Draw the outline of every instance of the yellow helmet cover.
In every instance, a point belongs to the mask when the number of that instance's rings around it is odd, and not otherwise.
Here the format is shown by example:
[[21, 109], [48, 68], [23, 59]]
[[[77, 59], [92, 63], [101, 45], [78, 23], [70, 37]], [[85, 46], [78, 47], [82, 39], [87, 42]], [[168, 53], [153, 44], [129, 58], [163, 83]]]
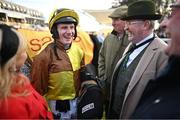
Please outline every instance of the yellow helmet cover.
[[49, 29], [51, 30], [53, 25], [55, 24], [53, 23], [57, 23], [55, 22], [62, 18], [67, 17], [71, 17], [76, 20], [74, 22], [78, 24], [79, 20], [79, 16], [78, 15], [74, 10], [70, 9], [62, 9], [60, 10], [58, 9], [54, 11], [52, 16], [49, 21]]

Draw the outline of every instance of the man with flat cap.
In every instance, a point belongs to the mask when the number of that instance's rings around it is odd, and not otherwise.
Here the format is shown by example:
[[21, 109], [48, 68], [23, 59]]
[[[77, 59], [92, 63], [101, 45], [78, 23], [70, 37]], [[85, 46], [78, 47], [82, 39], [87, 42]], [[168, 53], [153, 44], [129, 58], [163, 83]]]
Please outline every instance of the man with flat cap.
[[128, 119], [132, 114], [138, 103], [147, 84], [150, 80], [155, 78], [160, 72], [164, 67], [167, 62], [167, 57], [163, 50], [168, 46], [165, 42], [158, 38], [153, 31], [154, 29], [154, 20], [157, 20], [161, 18], [161, 14], [156, 14], [155, 5], [153, 1], [149, 0], [139, 0], [141, 1], [136, 1], [128, 5], [127, 15], [122, 19], [127, 21], [126, 25], [126, 29], [128, 33], [128, 38], [130, 42], [123, 55], [121, 59], [117, 63], [112, 76], [110, 90], [110, 98], [108, 114], [108, 118], [115, 119]]
[[179, 73], [180, 65], [180, 36], [179, 32], [180, 30], [180, 0], [177, 0], [176, 3], [170, 6], [172, 9], [171, 15], [167, 21], [166, 26], [170, 34], [171, 38], [170, 44], [168, 44], [168, 49], [167, 47], [166, 52], [169, 56], [169, 58], [168, 63], [166, 67], [162, 72], [162, 74], [155, 79], [148, 83], [148, 84], [142, 96], [140, 101], [135, 110], [131, 118], [136, 119], [180, 119], [180, 93], [179, 95], [180, 87], [180, 77]]
[[99, 77], [103, 85], [103, 88], [105, 93], [105, 97], [106, 111], [107, 109], [109, 100], [109, 96], [110, 78], [112, 77], [112, 73], [115, 66], [118, 61], [122, 56], [123, 53], [129, 42], [127, 38], [127, 34], [126, 34], [124, 29], [125, 27], [125, 21], [122, 20], [122, 19], [127, 13], [127, 6], [123, 5], [118, 8], [115, 9], [109, 16], [112, 20], [113, 31], [106, 37], [103, 43], [99, 53], [98, 67], [98, 71]]

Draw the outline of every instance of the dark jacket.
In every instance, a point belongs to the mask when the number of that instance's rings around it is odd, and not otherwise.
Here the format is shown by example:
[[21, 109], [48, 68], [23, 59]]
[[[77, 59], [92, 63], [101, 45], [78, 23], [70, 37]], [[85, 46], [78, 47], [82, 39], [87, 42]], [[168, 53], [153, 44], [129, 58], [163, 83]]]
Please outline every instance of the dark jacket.
[[90, 37], [93, 42], [94, 45], [93, 54], [92, 64], [95, 66], [96, 70], [97, 72], [98, 70], [98, 58], [100, 49], [102, 44], [98, 38], [97, 35], [91, 34], [89, 34]]
[[142, 97], [131, 118], [146, 119], [144, 118], [151, 119], [165, 119], [180, 118], [180, 92], [179, 94], [180, 88], [180, 77], [179, 73], [180, 63], [180, 57], [171, 56], [169, 59], [169, 63], [168, 64], [162, 73], [157, 79], [153, 80], [150, 81], [147, 87], [144, 92]]

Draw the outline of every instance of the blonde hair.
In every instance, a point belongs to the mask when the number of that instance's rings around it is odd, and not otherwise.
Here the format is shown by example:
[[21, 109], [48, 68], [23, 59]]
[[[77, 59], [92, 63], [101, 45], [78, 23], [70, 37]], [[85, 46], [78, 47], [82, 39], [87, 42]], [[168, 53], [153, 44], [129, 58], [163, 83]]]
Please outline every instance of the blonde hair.
[[[0, 80], [0, 99], [5, 98], [9, 96], [13, 96], [12, 93], [12, 88], [15, 86], [20, 86], [20, 87], [24, 85], [27, 81], [25, 80], [21, 80], [17, 81], [16, 78], [19, 74], [18, 72], [17, 74], [16, 66], [17, 62], [17, 58], [22, 52], [26, 50], [27, 44], [25, 40], [23, 38], [21, 34], [16, 31], [16, 30], [11, 28], [11, 32], [13, 32], [17, 35], [19, 42], [18, 48], [17, 51], [14, 56], [13, 56], [2, 66], [0, 66], [0, 77], [1, 75]], [[20, 91], [22, 92], [15, 94], [18, 95], [23, 95], [27, 94], [27, 92], [25, 89], [24, 91]], [[0, 42], [0, 46], [2, 47], [2, 43], [3, 39], [1, 35]], [[0, 32], [2, 34], [3, 33], [1, 29]]]

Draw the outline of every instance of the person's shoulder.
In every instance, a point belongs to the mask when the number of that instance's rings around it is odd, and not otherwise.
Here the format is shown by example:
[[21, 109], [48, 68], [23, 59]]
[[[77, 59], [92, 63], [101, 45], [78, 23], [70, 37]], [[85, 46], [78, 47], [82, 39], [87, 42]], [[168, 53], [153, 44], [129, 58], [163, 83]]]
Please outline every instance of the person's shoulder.
[[36, 58], [40, 59], [41, 58], [45, 59], [44, 58], [49, 55], [47, 54], [50, 53], [52, 50], [53, 52], [54, 47], [53, 49], [54, 45], [55, 44], [51, 43], [42, 50], [38, 53], [36, 54], [38, 55], [34, 55], [36, 56], [32, 59], [34, 60]]
[[45, 47], [43, 51], [48, 51], [54, 49], [55, 44], [53, 43], [48, 44], [46, 47]]
[[82, 48], [78, 45], [74, 43], [72, 43], [71, 46], [72, 47], [68, 50], [71, 52], [75, 52], [82, 55], [84, 54], [83, 48]]
[[104, 38], [107, 39], [117, 36], [116, 34], [111, 33], [109, 34]]
[[104, 40], [103, 43], [104, 44], [110, 41], [114, 41], [115, 39], [116, 37], [117, 39], [117, 36], [111, 33], [112, 34], [107, 35]]
[[29, 103], [27, 102], [32, 102], [28, 100], [26, 96], [17, 96], [15, 97], [9, 97], [6, 99], [7, 100], [1, 101], [0, 110], [1, 108], [0, 115], [1, 117], [0, 118], [19, 118], [21, 116], [28, 116], [28, 106], [31, 106], [27, 104]]
[[36, 94], [39, 94], [34, 92], [36, 91], [31, 90], [31, 92], [29, 94], [20, 96], [16, 96], [8, 97], [7, 99], [0, 102], [0, 118], [15, 119], [13, 118], [20, 119], [28, 119], [32, 117], [33, 118], [38, 118], [40, 113], [41, 115], [42, 113], [42, 109], [47, 110], [47, 105], [45, 108], [46, 102], [45, 104], [45, 99], [43, 102], [43, 97], [39, 95]]
[[167, 47], [167, 43], [160, 38], [158, 37], [156, 37], [154, 41], [157, 46], [165, 48], [163, 47]]
[[73, 49], [80, 50], [81, 52], [82, 48], [80, 46], [73, 42], [72, 41], [71, 48], [69, 49]]

